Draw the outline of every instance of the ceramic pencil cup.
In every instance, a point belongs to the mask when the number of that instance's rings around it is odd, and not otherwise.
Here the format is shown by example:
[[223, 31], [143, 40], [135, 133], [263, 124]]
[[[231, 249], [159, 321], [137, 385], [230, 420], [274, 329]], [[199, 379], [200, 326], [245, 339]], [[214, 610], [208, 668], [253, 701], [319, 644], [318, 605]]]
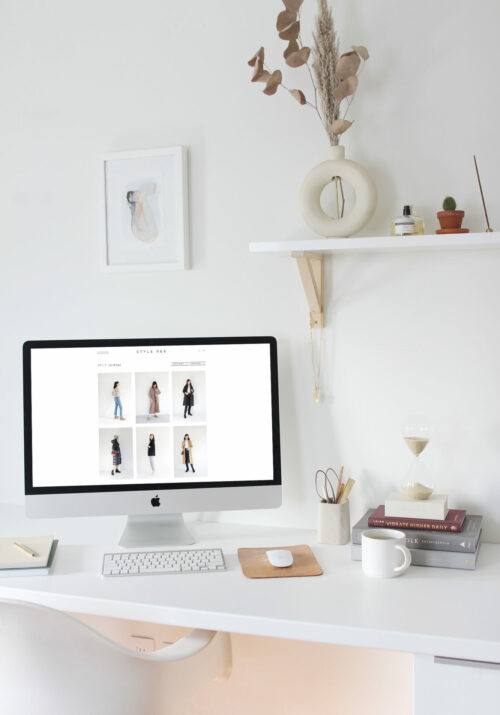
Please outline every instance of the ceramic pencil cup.
[[350, 539], [350, 521], [349, 500], [340, 504], [324, 502], [318, 503], [318, 518], [317, 541], [321, 543], [335, 545], [342, 545], [348, 543]]

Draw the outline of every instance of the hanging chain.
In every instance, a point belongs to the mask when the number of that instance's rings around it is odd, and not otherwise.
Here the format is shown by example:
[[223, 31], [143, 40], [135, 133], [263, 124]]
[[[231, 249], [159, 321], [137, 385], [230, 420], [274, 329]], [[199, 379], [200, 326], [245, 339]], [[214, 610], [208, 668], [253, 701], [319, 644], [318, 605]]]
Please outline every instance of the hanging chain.
[[322, 349], [323, 337], [323, 327], [320, 327], [319, 348], [318, 352], [317, 367], [316, 366], [312, 326], [310, 326], [311, 359], [312, 363], [312, 367], [314, 387], [313, 398], [317, 404], [320, 402], [319, 382], [321, 370]]

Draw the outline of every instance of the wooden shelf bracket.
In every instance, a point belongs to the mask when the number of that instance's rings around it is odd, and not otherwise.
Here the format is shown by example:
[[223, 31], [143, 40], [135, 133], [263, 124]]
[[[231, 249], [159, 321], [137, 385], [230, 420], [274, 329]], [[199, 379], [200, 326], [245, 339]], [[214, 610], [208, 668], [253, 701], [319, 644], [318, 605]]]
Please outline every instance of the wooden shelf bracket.
[[323, 273], [324, 255], [320, 253], [302, 251], [304, 252], [292, 252], [292, 257], [296, 259], [298, 268], [308, 303], [310, 312], [310, 327], [323, 327], [324, 323], [323, 298]]

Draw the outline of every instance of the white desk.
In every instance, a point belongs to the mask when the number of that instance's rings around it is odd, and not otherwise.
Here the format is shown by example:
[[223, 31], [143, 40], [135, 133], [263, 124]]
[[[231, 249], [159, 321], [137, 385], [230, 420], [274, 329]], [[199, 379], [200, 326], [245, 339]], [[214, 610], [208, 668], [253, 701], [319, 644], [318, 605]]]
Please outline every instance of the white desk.
[[[228, 568], [226, 572], [181, 575], [102, 578], [100, 574], [103, 552], [117, 549], [113, 543], [88, 546], [60, 544], [51, 576], [0, 578], [0, 597], [34, 602], [62, 610], [120, 618], [318, 642], [404, 651], [428, 658], [434, 656], [500, 663], [500, 619], [497, 614], [500, 589], [500, 545], [482, 544], [476, 572], [413, 567], [401, 578], [374, 581], [363, 576], [360, 564], [350, 560], [349, 547], [330, 547], [316, 544], [314, 533], [309, 531], [211, 523], [190, 524], [200, 547], [221, 546], [224, 551]], [[242, 574], [237, 557], [237, 548], [241, 546], [281, 546], [309, 542], [324, 571], [321, 577], [286, 579], [247, 579]], [[432, 715], [428, 704], [415, 711]], [[425, 679], [433, 677], [426, 665]], [[476, 692], [471, 701], [477, 707], [478, 701]], [[34, 531], [44, 531], [36, 521]], [[496, 688], [500, 671], [494, 674]], [[439, 713], [445, 714], [441, 703]]]
[[[483, 544], [476, 572], [413, 567], [402, 577], [388, 580], [372, 580], [363, 576], [360, 563], [350, 561], [349, 547], [331, 547], [315, 544], [315, 534], [310, 531], [206, 523], [193, 526], [198, 543], [202, 547], [222, 546], [229, 570], [215, 573], [109, 578], [101, 578], [102, 555], [105, 551], [118, 550], [113, 544], [98, 546], [75, 546], [60, 544], [51, 576], [0, 578], [0, 596], [35, 602], [63, 610], [162, 623], [303, 640], [379, 648], [460, 658], [500, 662], [500, 619], [497, 615], [500, 589], [500, 545]], [[319, 577], [288, 579], [247, 579], [242, 574], [236, 554], [238, 546], [286, 545], [310, 543], [325, 573]]]

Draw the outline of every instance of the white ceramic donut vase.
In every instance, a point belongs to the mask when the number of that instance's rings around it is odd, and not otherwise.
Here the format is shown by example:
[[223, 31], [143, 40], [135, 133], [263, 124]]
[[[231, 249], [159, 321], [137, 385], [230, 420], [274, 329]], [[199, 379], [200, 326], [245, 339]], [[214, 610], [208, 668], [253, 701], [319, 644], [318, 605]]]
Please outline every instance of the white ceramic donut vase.
[[[305, 178], [300, 188], [299, 201], [300, 210], [304, 220], [309, 227], [318, 234], [325, 237], [348, 237], [360, 231], [372, 217], [375, 211], [377, 199], [375, 184], [366, 170], [356, 162], [345, 159], [345, 146], [332, 146], [329, 150], [330, 158], [314, 167]], [[337, 219], [328, 216], [323, 210], [320, 203], [321, 192], [332, 180], [335, 176], [340, 177], [354, 188], [355, 196], [355, 204], [352, 210], [344, 217]]]

